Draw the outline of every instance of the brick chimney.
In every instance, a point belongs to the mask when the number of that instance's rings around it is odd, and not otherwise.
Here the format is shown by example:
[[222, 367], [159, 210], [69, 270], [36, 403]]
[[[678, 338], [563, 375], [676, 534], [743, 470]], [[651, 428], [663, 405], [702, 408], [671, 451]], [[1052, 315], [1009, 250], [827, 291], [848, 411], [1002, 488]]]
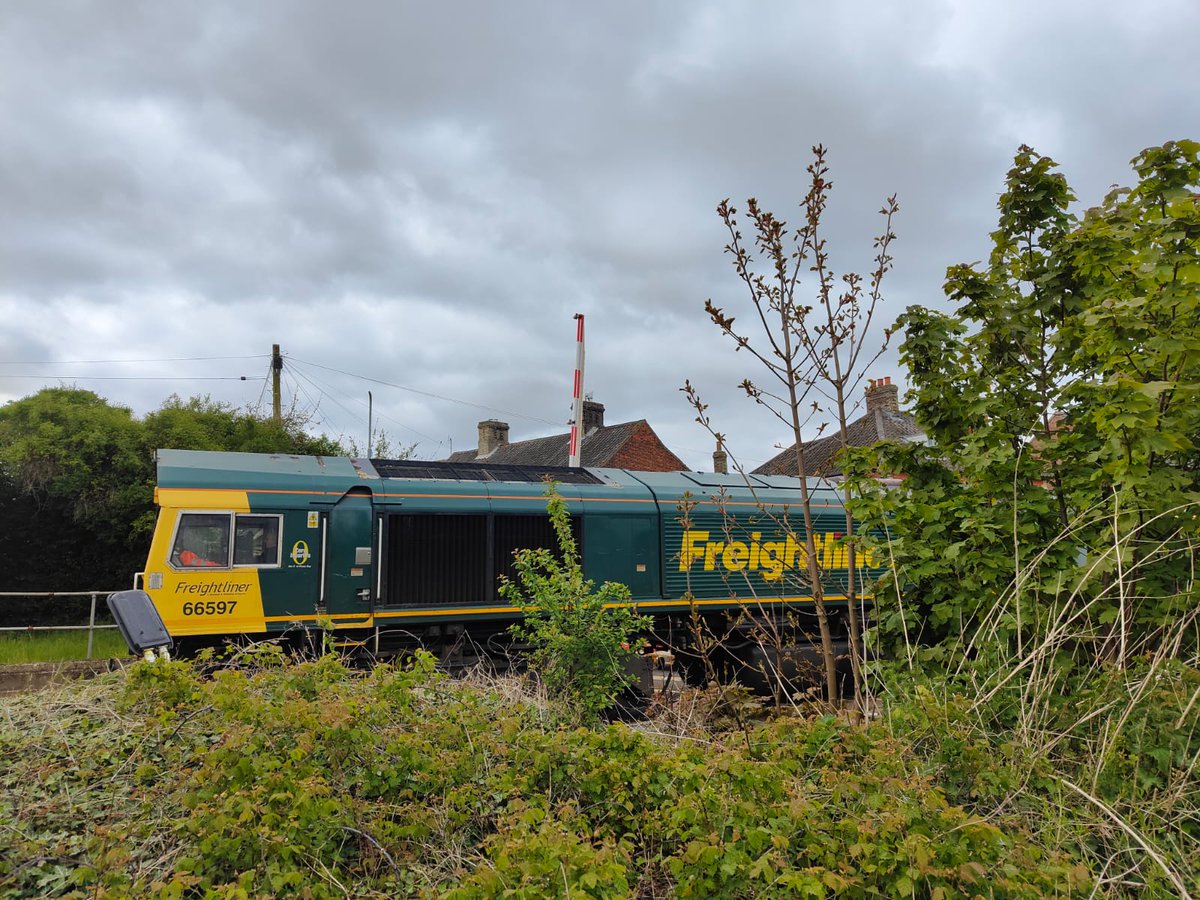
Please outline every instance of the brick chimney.
[[478, 444], [477, 457], [482, 458], [488, 456], [496, 450], [508, 445], [509, 424], [496, 420], [485, 420], [478, 423]]
[[865, 392], [867, 412], [899, 412], [898, 391], [898, 386], [892, 384], [890, 376], [877, 379], [870, 379], [869, 384]]
[[718, 438], [716, 448], [713, 454], [713, 473], [728, 474], [728, 469], [727, 454], [723, 447], [722, 441]]
[[586, 399], [583, 401], [582, 422], [582, 434], [586, 435], [591, 432], [594, 428], [604, 428], [604, 414], [605, 408], [603, 404], [590, 400]]

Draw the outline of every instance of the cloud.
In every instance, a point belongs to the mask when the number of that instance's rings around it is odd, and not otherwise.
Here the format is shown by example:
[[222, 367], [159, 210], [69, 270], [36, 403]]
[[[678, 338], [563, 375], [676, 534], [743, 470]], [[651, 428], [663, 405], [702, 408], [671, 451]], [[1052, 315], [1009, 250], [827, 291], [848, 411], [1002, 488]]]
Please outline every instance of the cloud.
[[[7, 76], [0, 84], [0, 112], [12, 126], [0, 133], [1, 399], [21, 396], [40, 382], [12, 378], [18, 361], [262, 355], [276, 342], [297, 361], [289, 387], [333, 433], [365, 432], [365, 391], [398, 437], [433, 455], [474, 444], [474, 422], [498, 410], [512, 416], [513, 438], [545, 433], [568, 416], [574, 311], [589, 316], [588, 385], [614, 422], [646, 417], [691, 464], [708, 466], [708, 441], [677, 392], [685, 377], [702, 386], [735, 454], [764, 460], [784, 434], [737, 395], [735, 384], [753, 371], [702, 315], [706, 297], [732, 309], [744, 300], [722, 248], [727, 239], [713, 211], [719, 199], [756, 197], [785, 218], [797, 219], [811, 145], [828, 145], [835, 187], [826, 227], [837, 268], [868, 269], [882, 198], [899, 193], [897, 258], [880, 321], [889, 322], [909, 303], [940, 304], [945, 265], [985, 256], [1004, 174], [1019, 142], [1056, 156], [1084, 203], [1129, 177], [1126, 163], [1140, 148], [1182, 135], [1200, 119], [1200, 60], [1168, 49], [1200, 25], [1200, 9], [1182, 0], [1151, 3], [980, 4], [957, 0], [829, 5], [684, 3], [571, 7], [540, 4], [216, 3], [185, 6], [47, 2], [8, 9], [0, 46]], [[95, 382], [138, 410], [153, 408], [170, 389], [256, 403], [262, 381]], [[176, 368], [197, 378], [244, 374], [230, 361]], [[872, 374], [901, 375], [892, 350]], [[120, 371], [165, 377], [155, 363]]]

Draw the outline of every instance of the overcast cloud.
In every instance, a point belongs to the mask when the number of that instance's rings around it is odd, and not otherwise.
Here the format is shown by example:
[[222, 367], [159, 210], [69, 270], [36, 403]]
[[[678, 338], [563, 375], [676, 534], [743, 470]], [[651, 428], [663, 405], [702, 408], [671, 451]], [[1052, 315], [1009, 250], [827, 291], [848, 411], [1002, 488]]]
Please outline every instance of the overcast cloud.
[[[1131, 2], [678, 3], [108, 3], [42, 1], [5, 5], [0, 21], [0, 403], [55, 383], [78, 383], [143, 414], [172, 392], [250, 404], [261, 401], [271, 343], [283, 345], [286, 395], [328, 432], [364, 441], [368, 389], [387, 434], [427, 459], [475, 446], [475, 421], [492, 416], [511, 422], [513, 440], [564, 430], [569, 415], [575, 311], [588, 316], [586, 389], [606, 405], [609, 423], [645, 418], [691, 466], [709, 468], [711, 444], [677, 390], [689, 377], [703, 392], [735, 455], [754, 466], [788, 436], [733, 388], [754, 371], [705, 318], [705, 298], [736, 311], [744, 300], [725, 257], [717, 201], [753, 197], [795, 222], [811, 144], [828, 145], [835, 189], [827, 225], [840, 268], [869, 269], [882, 198], [899, 193], [896, 258], [881, 319], [887, 325], [910, 303], [941, 305], [945, 266], [984, 257], [1005, 172], [1021, 142], [1057, 159], [1083, 203], [1096, 203], [1112, 183], [1129, 183], [1128, 160], [1143, 147], [1200, 134], [1200, 5], [1193, 0]], [[251, 358], [114, 364], [79, 361], [248, 356]], [[892, 351], [871, 374], [904, 379]]]

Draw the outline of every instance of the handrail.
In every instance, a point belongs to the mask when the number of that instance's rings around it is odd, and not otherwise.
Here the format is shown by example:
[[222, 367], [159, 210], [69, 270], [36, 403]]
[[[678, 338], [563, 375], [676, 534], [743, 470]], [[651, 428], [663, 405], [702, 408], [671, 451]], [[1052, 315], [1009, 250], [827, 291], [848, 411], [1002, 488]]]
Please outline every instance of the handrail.
[[114, 625], [96, 625], [95, 621], [98, 598], [100, 594], [109, 595], [117, 591], [25, 591], [15, 592], [0, 592], [0, 598], [13, 597], [69, 597], [90, 596], [91, 600], [88, 625], [70, 626], [12, 626], [0, 627], [0, 632], [66, 631], [87, 629], [88, 633], [87, 653], [86, 658], [90, 660], [92, 656], [95, 630], [118, 628]]
[[123, 589], [105, 590], [63, 591], [18, 591], [0, 592], [0, 597], [35, 597], [86, 596], [115, 593]]

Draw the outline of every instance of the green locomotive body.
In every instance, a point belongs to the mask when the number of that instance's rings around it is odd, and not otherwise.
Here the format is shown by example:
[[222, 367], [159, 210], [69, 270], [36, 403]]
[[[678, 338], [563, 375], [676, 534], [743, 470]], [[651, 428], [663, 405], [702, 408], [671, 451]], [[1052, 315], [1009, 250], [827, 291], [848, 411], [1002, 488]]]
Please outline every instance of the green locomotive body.
[[[799, 481], [790, 478], [507, 466], [164, 450], [159, 451], [156, 498], [160, 511], [142, 582], [173, 638], [186, 644], [237, 635], [271, 635], [297, 629], [330, 628], [350, 641], [441, 646], [458, 634], [484, 640], [501, 633], [521, 613], [498, 597], [498, 577], [512, 574], [512, 552], [525, 547], [553, 547], [544, 482], [552, 479], [567, 503], [588, 579], [626, 583], [639, 610], [654, 617], [656, 632], [682, 634], [685, 618], [745, 613], [746, 617], [811, 615], [811, 592], [801, 589], [806, 573]], [[847, 575], [842, 499], [835, 490], [813, 490], [814, 540], [821, 559], [826, 599], [831, 608], [846, 603]], [[858, 589], [877, 573], [862, 565], [856, 573]]]

